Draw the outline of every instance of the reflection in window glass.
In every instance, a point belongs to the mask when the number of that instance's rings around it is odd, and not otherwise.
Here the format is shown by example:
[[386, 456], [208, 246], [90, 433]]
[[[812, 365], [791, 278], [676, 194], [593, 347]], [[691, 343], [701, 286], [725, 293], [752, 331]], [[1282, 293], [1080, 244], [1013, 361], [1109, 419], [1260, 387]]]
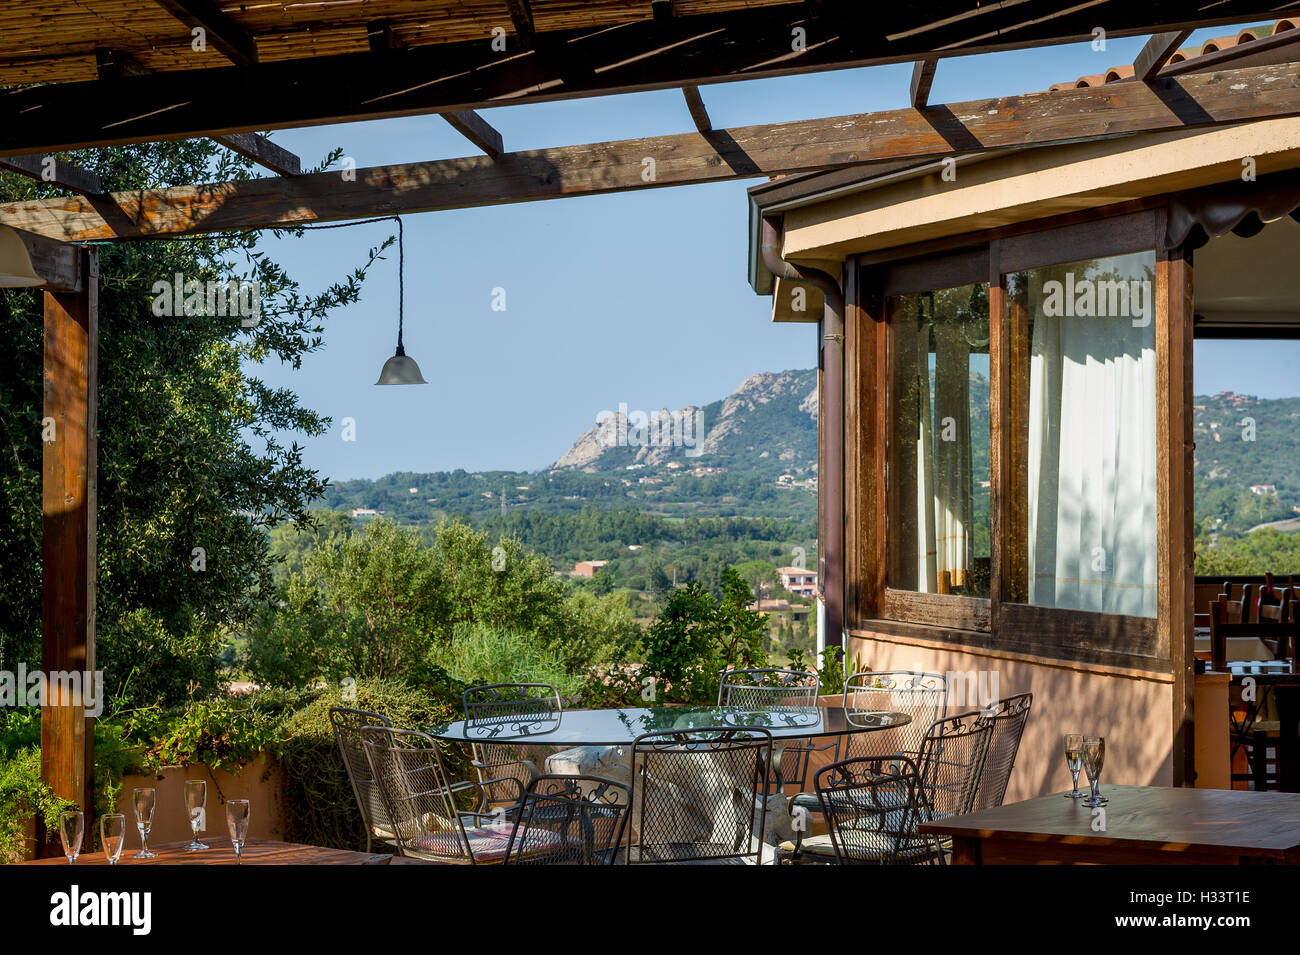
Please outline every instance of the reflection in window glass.
[[889, 479], [890, 521], [888, 544], [891, 557], [890, 587], [911, 591], [988, 597], [990, 580], [988, 284], [984, 283], [891, 297], [888, 306], [892, 345], [892, 393], [893, 436], [890, 446]]
[[1022, 494], [1024, 551], [1012, 559], [1010, 597], [1035, 605], [1151, 617], [1156, 615], [1156, 370], [1154, 316], [1154, 252], [1077, 262], [1007, 275], [1008, 315], [1013, 337], [1020, 335], [1019, 359], [1013, 356], [1013, 376], [1028, 367], [1028, 392], [1018, 445], [1027, 457]]

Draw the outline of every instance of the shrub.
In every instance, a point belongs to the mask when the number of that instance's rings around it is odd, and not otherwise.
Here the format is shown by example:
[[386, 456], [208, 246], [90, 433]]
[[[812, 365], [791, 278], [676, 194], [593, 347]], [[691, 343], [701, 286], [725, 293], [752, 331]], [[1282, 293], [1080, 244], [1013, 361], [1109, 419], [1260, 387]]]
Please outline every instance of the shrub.
[[458, 626], [450, 643], [439, 643], [432, 648], [427, 659], [429, 663], [441, 668], [453, 679], [467, 685], [503, 683], [546, 683], [556, 686], [563, 699], [577, 695], [583, 680], [566, 672], [562, 660], [537, 638], [525, 633], [514, 631], [500, 631], [481, 623]]
[[[395, 681], [358, 681], [354, 686], [356, 699], [345, 703], [339, 687], [318, 691], [310, 703], [290, 714], [280, 726], [277, 750], [284, 774], [285, 839], [292, 842], [351, 849], [364, 848], [364, 829], [347, 773], [333, 735], [328, 714], [330, 707], [343, 706], [382, 713], [397, 727], [437, 731], [458, 717], [459, 698], [454, 685], [447, 684], [439, 696], [431, 692], [429, 685], [417, 686]], [[469, 768], [465, 754], [449, 746], [443, 751], [450, 770], [459, 779], [468, 778]]]

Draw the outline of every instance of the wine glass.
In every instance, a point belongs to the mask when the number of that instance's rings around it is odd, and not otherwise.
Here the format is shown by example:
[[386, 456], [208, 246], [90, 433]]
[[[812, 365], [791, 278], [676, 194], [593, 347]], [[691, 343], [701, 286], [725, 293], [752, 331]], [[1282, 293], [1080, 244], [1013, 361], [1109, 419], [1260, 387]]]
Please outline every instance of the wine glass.
[[101, 840], [105, 855], [110, 866], [117, 865], [123, 847], [125, 834], [126, 818], [124, 814], [110, 814], [101, 817]]
[[59, 817], [59, 829], [65, 856], [68, 858], [69, 865], [75, 865], [76, 859], [80, 853], [84, 830], [84, 814], [78, 810], [64, 810]]
[[1091, 794], [1089, 799], [1082, 804], [1092, 809], [1108, 804], [1108, 799], [1101, 796], [1099, 790], [1099, 779], [1103, 768], [1105, 752], [1105, 740], [1101, 737], [1088, 736], [1084, 738], [1081, 754], [1083, 766], [1091, 787]]
[[133, 792], [133, 804], [136, 823], [141, 839], [141, 850], [135, 854], [132, 858], [141, 859], [155, 858], [157, 854], [148, 850], [148, 843], [156, 797], [156, 790], [152, 788], [135, 788]]
[[1065, 794], [1066, 798], [1082, 799], [1085, 794], [1080, 791], [1078, 785], [1080, 772], [1082, 768], [1082, 760], [1081, 753], [1083, 742], [1083, 734], [1067, 734], [1064, 738], [1064, 747], [1067, 766], [1073, 777], [1073, 787], [1072, 792]]
[[206, 815], [205, 811], [206, 797], [206, 782], [202, 780], [186, 780], [184, 784], [184, 794], [186, 807], [192, 831], [192, 841], [182, 848], [186, 851], [206, 851], [209, 847], [198, 839], [198, 832], [206, 830]]
[[226, 801], [226, 815], [229, 832], [236, 856], [237, 864], [242, 864], [242, 852], [246, 841], [251, 809], [249, 799], [234, 799]]

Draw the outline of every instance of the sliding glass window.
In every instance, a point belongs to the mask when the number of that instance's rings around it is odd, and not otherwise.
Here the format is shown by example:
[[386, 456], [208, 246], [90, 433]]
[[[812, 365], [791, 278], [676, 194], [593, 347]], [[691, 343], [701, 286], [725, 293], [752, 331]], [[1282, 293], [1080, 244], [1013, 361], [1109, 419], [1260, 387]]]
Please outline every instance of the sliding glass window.
[[888, 586], [897, 590], [987, 598], [990, 593], [990, 552], [989, 285], [985, 282], [889, 296], [886, 305], [890, 329], [891, 377], [889, 468]]
[[1155, 253], [1139, 252], [1015, 272], [1005, 275], [1011, 366], [1010, 396], [1014, 415], [1012, 465], [1009, 565], [1003, 572], [1003, 599], [1035, 606], [1154, 618], [1157, 605], [1157, 530]]

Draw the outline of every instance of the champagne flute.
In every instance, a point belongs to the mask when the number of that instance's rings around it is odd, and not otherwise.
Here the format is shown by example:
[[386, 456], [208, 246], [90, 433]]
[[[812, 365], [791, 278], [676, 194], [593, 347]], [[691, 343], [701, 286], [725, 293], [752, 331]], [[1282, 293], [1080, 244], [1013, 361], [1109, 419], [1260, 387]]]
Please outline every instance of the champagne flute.
[[242, 852], [246, 841], [251, 809], [249, 799], [234, 799], [226, 801], [226, 815], [229, 832], [236, 856], [237, 864], [242, 864]]
[[68, 860], [69, 865], [75, 865], [76, 860], [80, 853], [84, 831], [84, 814], [78, 810], [64, 810], [59, 817], [59, 827], [64, 853]]
[[124, 842], [126, 821], [125, 815], [119, 814], [110, 814], [101, 817], [100, 829], [102, 846], [109, 865], [113, 866], [117, 864], [121, 854]]
[[190, 843], [183, 847], [185, 851], [201, 851], [206, 850], [210, 847], [201, 842], [198, 837], [199, 832], [206, 830], [206, 815], [205, 811], [206, 797], [206, 782], [202, 780], [186, 780], [184, 784], [184, 794], [186, 807], [192, 831], [192, 839]]
[[1082, 799], [1085, 794], [1080, 791], [1078, 785], [1080, 772], [1082, 768], [1082, 760], [1081, 753], [1083, 742], [1083, 734], [1067, 734], [1064, 738], [1064, 747], [1067, 766], [1073, 777], [1073, 787], [1072, 792], [1063, 795], [1067, 798]]
[[1088, 778], [1091, 788], [1091, 797], [1082, 804], [1092, 809], [1108, 804], [1108, 799], [1101, 796], [1099, 790], [1099, 780], [1104, 763], [1105, 749], [1105, 740], [1101, 737], [1088, 736], [1084, 738], [1083, 746], [1081, 751], [1083, 766]]
[[138, 859], [150, 859], [156, 857], [156, 853], [149, 851], [148, 842], [156, 798], [156, 790], [152, 788], [135, 788], [133, 792], [133, 804], [136, 823], [141, 839], [141, 850], [132, 857]]

